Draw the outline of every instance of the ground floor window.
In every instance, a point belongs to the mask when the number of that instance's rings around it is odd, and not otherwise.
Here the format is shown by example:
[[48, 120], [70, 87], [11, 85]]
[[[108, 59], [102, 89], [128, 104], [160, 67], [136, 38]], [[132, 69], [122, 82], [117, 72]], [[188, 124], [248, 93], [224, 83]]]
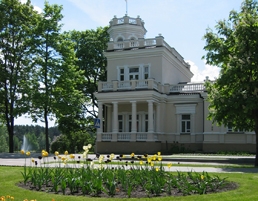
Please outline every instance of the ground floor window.
[[[126, 114], [122, 115], [118, 115], [119, 132], [131, 132], [132, 130], [132, 115], [130, 114], [126, 115]], [[140, 113], [139, 112], [136, 116], [136, 131], [139, 132], [148, 132], [148, 114], [147, 114], [144, 112]]]
[[191, 131], [191, 116], [188, 114], [184, 114], [183, 116], [182, 114], [181, 121], [181, 133], [190, 133]]

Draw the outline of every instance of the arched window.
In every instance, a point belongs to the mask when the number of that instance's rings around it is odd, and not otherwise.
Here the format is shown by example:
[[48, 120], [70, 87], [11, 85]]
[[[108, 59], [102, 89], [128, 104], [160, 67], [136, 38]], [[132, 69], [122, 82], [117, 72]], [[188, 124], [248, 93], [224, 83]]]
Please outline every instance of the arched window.
[[123, 40], [122, 36], [121, 38], [120, 36], [117, 40], [117, 42], [122, 42]]

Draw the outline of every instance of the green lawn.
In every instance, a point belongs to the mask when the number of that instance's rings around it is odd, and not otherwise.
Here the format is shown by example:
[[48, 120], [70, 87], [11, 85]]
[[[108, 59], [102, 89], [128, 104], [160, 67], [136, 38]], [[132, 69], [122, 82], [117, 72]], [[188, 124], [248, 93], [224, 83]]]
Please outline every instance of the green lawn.
[[[52, 194], [48, 194], [43, 192], [37, 192], [33, 191], [25, 190], [16, 186], [16, 183], [23, 180], [21, 173], [24, 169], [21, 167], [8, 167], [0, 166], [0, 196], [6, 195], [10, 195], [14, 197], [16, 201], [22, 201], [25, 199], [31, 200], [35, 199], [38, 201], [52, 201], [53, 198], [56, 201], [82, 201], [105, 200], [102, 198], [77, 197], [73, 196], [64, 196]], [[258, 199], [258, 193], [257, 189], [258, 183], [258, 174], [252, 173], [238, 174], [240, 173], [223, 173], [219, 174], [215, 173], [222, 178], [227, 177], [229, 181], [233, 181], [239, 183], [239, 188], [236, 190], [221, 193], [205, 195], [201, 195], [178, 197], [173, 197], [173, 200], [200, 201], [208, 201], [226, 200], [230, 201], [235, 200], [244, 201], [248, 200], [252, 201]], [[159, 197], [157, 198], [142, 198], [139, 200], [145, 200], [162, 201], [171, 200], [171, 197], [165, 197], [163, 198]], [[123, 200], [137, 200], [139, 199], [128, 198]], [[122, 200], [120, 199], [110, 198], [110, 200]]]

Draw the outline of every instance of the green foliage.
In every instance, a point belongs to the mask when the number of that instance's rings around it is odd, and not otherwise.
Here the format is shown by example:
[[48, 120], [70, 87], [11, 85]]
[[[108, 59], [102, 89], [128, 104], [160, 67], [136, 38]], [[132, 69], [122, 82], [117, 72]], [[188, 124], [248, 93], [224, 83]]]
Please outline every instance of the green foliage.
[[32, 53], [33, 53], [31, 43], [34, 34], [32, 33], [36, 26], [35, 20], [37, 15], [29, 1], [25, 5], [18, 0], [1, 0], [0, 3], [0, 71], [0, 117], [1, 121], [4, 120], [4, 123], [7, 127], [9, 138], [9, 152], [14, 152], [13, 138], [14, 118], [20, 116], [28, 111], [29, 103], [27, 92], [26, 83], [30, 75], [30, 66], [28, 65], [30, 61]]
[[89, 133], [81, 131], [79, 132], [72, 133], [69, 135], [61, 135], [56, 138], [51, 145], [51, 152], [59, 151], [57, 152], [62, 153], [63, 153], [66, 151], [73, 153], [78, 153], [82, 148], [85, 144], [93, 144], [94, 142], [94, 140]]
[[0, 140], [1, 144], [0, 149], [0, 153], [3, 152], [8, 152], [8, 134], [6, 128], [0, 125]]
[[[98, 196], [102, 193], [104, 193], [111, 197], [115, 196], [117, 192], [126, 193], [127, 197], [131, 197], [132, 192], [139, 191], [145, 192], [147, 197], [154, 197], [166, 194], [171, 195], [175, 190], [185, 195], [189, 195], [198, 194], [202, 195], [212, 192], [216, 192], [227, 184], [226, 178], [221, 179], [219, 176], [212, 176], [206, 172], [199, 173], [193, 172], [184, 173], [180, 172], [176, 175], [174, 175], [169, 172], [165, 171], [161, 161], [157, 161], [153, 157], [149, 158], [141, 159], [147, 161], [151, 160], [150, 162], [136, 166], [132, 157], [131, 164], [123, 163], [114, 168], [107, 163], [111, 162], [114, 159], [115, 155], [111, 154], [106, 161], [102, 161], [105, 157], [102, 155], [95, 161], [91, 161], [90, 165], [86, 164], [74, 164], [72, 167], [67, 163], [70, 159], [66, 156], [62, 156], [65, 167], [60, 167], [59, 161], [54, 167], [48, 167], [45, 163], [44, 167], [35, 166], [31, 167], [29, 173], [24, 168], [24, 181], [31, 189], [35, 189], [39, 191], [46, 187], [52, 191], [57, 193], [61, 192], [65, 195], [68, 191], [72, 194], [82, 191], [84, 195], [93, 196]], [[88, 159], [86, 155], [84, 159]], [[75, 162], [73, 158], [71, 162]], [[125, 168], [125, 164], [129, 167]], [[84, 162], [88, 163], [87, 160]]]
[[228, 20], [222, 20], [217, 23], [216, 30], [216, 34], [209, 28], [204, 36], [207, 45], [203, 48], [208, 52], [205, 57], [207, 64], [221, 66], [221, 72], [219, 78], [214, 82], [206, 82], [206, 88], [208, 92], [208, 101], [211, 103], [209, 107], [210, 111], [209, 118], [215, 122], [226, 125], [231, 124], [234, 128], [247, 131], [256, 131], [256, 158], [255, 165], [258, 166], [258, 104], [257, 106], [258, 98], [258, 47], [257, 43], [258, 39], [258, 4], [256, 0], [244, 0], [242, 4], [240, 12], [231, 11]]
[[213, 33], [212, 29], [208, 29], [204, 37], [206, 41], [206, 46], [203, 48], [208, 52], [205, 58], [208, 64], [220, 66], [221, 68], [221, 73], [218, 79], [214, 82], [207, 82], [206, 86], [208, 93], [208, 99], [210, 102], [210, 113], [209, 118], [221, 124], [228, 125], [230, 122], [235, 127], [242, 130], [251, 131], [255, 130], [255, 121], [258, 117], [258, 108], [257, 104], [258, 98], [258, 72], [257, 68], [258, 62], [258, 48], [257, 44], [258, 38], [258, 15], [257, 11], [258, 7], [256, 0], [245, 0], [242, 5], [241, 12], [231, 11], [228, 20], [219, 21], [216, 27], [217, 33]]

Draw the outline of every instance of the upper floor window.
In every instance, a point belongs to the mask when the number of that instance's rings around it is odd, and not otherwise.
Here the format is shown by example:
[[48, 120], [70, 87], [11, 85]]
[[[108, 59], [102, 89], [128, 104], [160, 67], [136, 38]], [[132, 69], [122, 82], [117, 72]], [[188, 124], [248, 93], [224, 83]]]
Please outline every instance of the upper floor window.
[[190, 133], [191, 131], [191, 119], [189, 114], [184, 114], [183, 116], [182, 114], [181, 123], [181, 133]]
[[117, 42], [122, 42], [123, 40], [122, 36], [121, 38], [120, 36], [117, 40]]
[[150, 76], [150, 66], [145, 64], [144, 65], [126, 66], [117, 66], [117, 80], [121, 81], [136, 80], [141, 80], [148, 79]]
[[129, 68], [129, 80], [134, 80], [132, 79], [138, 80], [139, 78], [139, 67], [133, 67]]
[[124, 69], [122, 67], [120, 70], [120, 81], [124, 81]]
[[148, 66], [144, 66], [144, 79], [148, 79], [149, 77], [149, 67]]

